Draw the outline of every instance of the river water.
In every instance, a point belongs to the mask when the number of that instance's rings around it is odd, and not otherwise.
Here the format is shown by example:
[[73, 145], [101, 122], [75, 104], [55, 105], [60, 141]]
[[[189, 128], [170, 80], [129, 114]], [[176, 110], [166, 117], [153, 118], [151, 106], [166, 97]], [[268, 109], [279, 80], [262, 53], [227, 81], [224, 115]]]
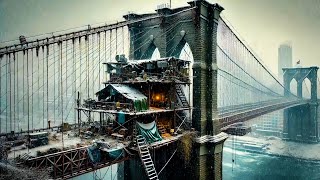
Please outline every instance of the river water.
[[223, 179], [226, 180], [320, 180], [320, 161], [314, 161], [302, 160], [294, 158], [282, 157], [251, 152], [246, 152], [226, 147], [224, 148], [223, 163]]

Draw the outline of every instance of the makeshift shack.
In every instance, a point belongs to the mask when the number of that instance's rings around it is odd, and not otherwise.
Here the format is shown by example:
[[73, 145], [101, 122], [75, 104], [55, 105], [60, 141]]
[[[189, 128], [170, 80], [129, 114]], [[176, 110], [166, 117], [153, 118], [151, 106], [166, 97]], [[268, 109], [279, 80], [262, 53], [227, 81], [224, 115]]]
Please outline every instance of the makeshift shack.
[[98, 101], [106, 103], [112, 103], [118, 108], [127, 108], [130, 110], [134, 110], [138, 112], [140, 111], [144, 111], [149, 109], [146, 96], [136, 89], [124, 84], [110, 84], [95, 94], [98, 96]]

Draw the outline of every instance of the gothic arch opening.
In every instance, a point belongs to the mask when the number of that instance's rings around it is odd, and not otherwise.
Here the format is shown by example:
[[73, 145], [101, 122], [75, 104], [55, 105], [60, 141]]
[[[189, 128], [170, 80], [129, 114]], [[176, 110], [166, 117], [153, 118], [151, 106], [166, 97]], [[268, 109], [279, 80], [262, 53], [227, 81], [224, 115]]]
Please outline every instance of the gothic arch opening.
[[[190, 105], [191, 106], [193, 106], [193, 70], [192, 68], [194, 60], [192, 52], [190, 47], [188, 43], [186, 41], [180, 52], [179, 53], [179, 59], [181, 59], [190, 61], [189, 70], [190, 87], [190, 90], [189, 90], [185, 88], [183, 90], [185, 94]], [[190, 96], [190, 100], [189, 100], [188, 96], [189, 97]], [[190, 91], [190, 94], [189, 93]]]
[[292, 79], [290, 83], [290, 92], [295, 95], [297, 95], [297, 83], [296, 79]]
[[155, 48], [152, 54], [150, 59], [159, 59], [160, 57], [160, 53], [158, 49], [159, 48]]
[[302, 84], [302, 97], [307, 99], [311, 99], [311, 83], [309, 79], [307, 78], [305, 78]]

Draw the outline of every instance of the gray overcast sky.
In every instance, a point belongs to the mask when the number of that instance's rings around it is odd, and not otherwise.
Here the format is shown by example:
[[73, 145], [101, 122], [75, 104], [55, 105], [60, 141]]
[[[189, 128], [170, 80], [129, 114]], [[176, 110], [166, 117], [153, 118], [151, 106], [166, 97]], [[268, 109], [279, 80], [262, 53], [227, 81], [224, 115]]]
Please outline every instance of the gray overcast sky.
[[[294, 63], [300, 58], [303, 66], [315, 65], [320, 66], [320, 34], [320, 0], [208, 0], [212, 3], [217, 2], [225, 8], [223, 15], [233, 26], [242, 37], [254, 50], [275, 74], [277, 73], [277, 49], [280, 44], [288, 40], [292, 41]], [[40, 34], [91, 24], [102, 22], [108, 22], [121, 19], [123, 15], [130, 11], [138, 13], [153, 12], [158, 4], [170, 2], [167, 0], [72, 0], [0, 0], [0, 42], [15, 39], [22, 34], [27, 36]], [[172, 6], [176, 7], [188, 5], [186, 0], [172, 0]]]

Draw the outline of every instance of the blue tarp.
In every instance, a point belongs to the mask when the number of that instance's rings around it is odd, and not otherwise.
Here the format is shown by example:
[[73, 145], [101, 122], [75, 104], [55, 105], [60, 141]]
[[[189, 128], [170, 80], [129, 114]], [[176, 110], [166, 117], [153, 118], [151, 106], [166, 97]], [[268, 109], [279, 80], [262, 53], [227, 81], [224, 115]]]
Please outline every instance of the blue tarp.
[[125, 115], [121, 110], [118, 114], [118, 122], [121, 124], [125, 123]]
[[92, 145], [91, 147], [90, 145], [87, 149], [88, 153], [90, 159], [94, 164], [100, 162], [101, 158], [101, 153], [98, 147], [96, 146], [98, 145]]
[[161, 141], [162, 139], [162, 138], [158, 131], [155, 121], [153, 121], [153, 122], [145, 124], [137, 122], [137, 125], [138, 133], [144, 137], [148, 143], [152, 143], [157, 141]]

